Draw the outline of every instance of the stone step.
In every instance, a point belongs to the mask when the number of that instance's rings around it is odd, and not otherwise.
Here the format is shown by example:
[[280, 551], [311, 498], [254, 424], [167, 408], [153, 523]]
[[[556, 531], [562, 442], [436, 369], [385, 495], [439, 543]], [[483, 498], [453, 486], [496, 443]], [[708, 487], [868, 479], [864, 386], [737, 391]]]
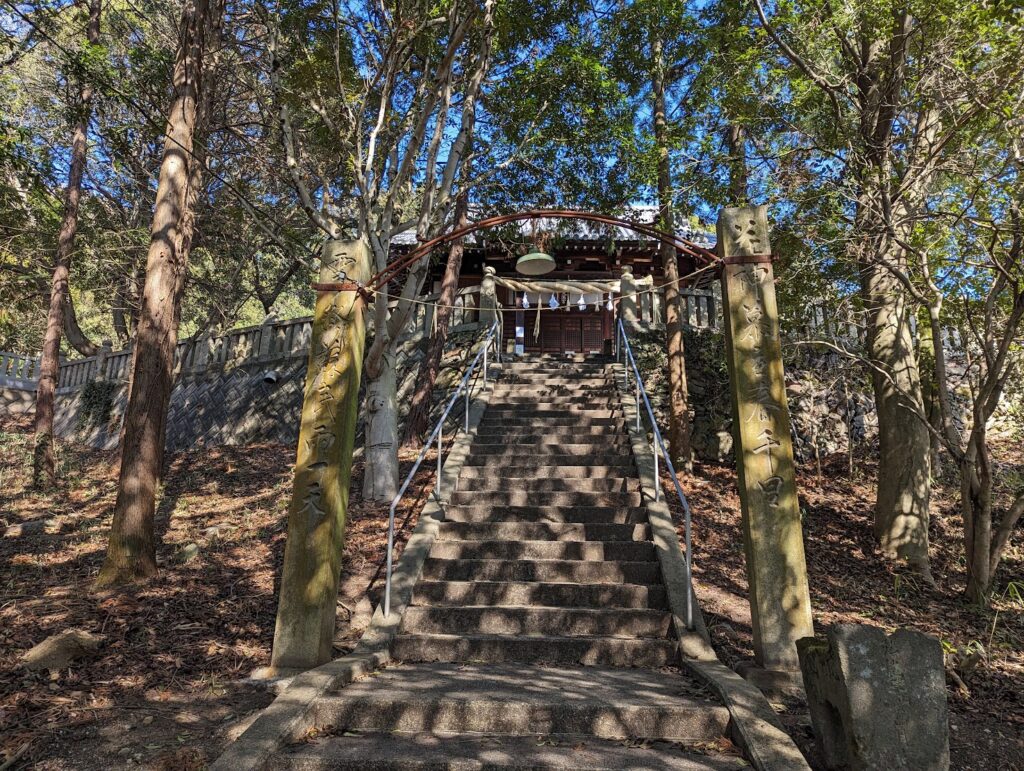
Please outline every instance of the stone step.
[[485, 433], [478, 433], [473, 442], [473, 449], [509, 446], [549, 447], [570, 444], [612, 444], [629, 446], [629, 437], [616, 427], [600, 427], [606, 429], [600, 433], [584, 430], [577, 431], [568, 426], [546, 429], [541, 425], [529, 431], [489, 431]]
[[526, 471], [512, 472], [507, 469], [498, 470], [490, 466], [464, 466], [460, 473], [459, 481], [466, 480], [489, 480], [511, 478], [536, 478], [569, 480], [586, 479], [614, 479], [635, 478], [635, 469], [632, 462], [623, 462], [599, 465], [586, 464], [582, 465], [539, 465]]
[[597, 374], [604, 374], [609, 372], [609, 362], [552, 362], [548, 363], [530, 362], [511, 362], [505, 361], [502, 365], [501, 371], [503, 375], [561, 375], [571, 377], [580, 377]]
[[618, 402], [599, 406], [579, 405], [560, 405], [537, 402], [527, 404], [517, 405], [493, 404], [489, 405], [483, 417], [484, 420], [506, 419], [513, 418], [527, 418], [535, 422], [538, 426], [544, 423], [547, 418], [559, 418], [574, 417], [595, 419], [621, 417], [621, 410]]
[[465, 662], [503, 664], [511, 662], [595, 666], [641, 667], [654, 668], [676, 664], [676, 643], [668, 640], [635, 639], [591, 637], [496, 636], [488, 635], [437, 635], [396, 635], [393, 646], [393, 655], [398, 661], [413, 662]]
[[502, 392], [528, 392], [534, 389], [552, 389], [556, 390], [569, 389], [574, 390], [617, 388], [617, 381], [613, 376], [606, 374], [593, 375], [577, 377], [541, 374], [536, 376], [524, 375], [504, 375], [499, 379], [495, 381], [495, 387], [502, 389]]
[[665, 610], [668, 606], [665, 588], [660, 585], [628, 584], [576, 584], [551, 582], [445, 581], [419, 580], [415, 586], [412, 603], [417, 606], [453, 606], [478, 605], [591, 608], [603, 608], [610, 607]]
[[515, 540], [459, 541], [435, 540], [429, 553], [430, 557], [442, 559], [495, 559], [506, 560], [527, 559], [534, 560], [539, 559], [613, 561], [652, 561], [657, 559], [654, 545], [649, 542], [628, 541], [616, 542], [584, 541], [545, 541]]
[[520, 387], [503, 394], [497, 389], [491, 394], [490, 406], [527, 404], [535, 405], [540, 403], [554, 405], [591, 405], [611, 402], [615, 403], [619, 402], [618, 394], [610, 388], [603, 389], [604, 392], [595, 393], [591, 392], [581, 393], [579, 389], [566, 388], [566, 392], [557, 394], [545, 395], [534, 389]]
[[625, 457], [631, 450], [626, 437], [615, 436], [613, 437], [589, 437], [590, 441], [568, 443], [560, 442], [543, 443], [533, 442], [486, 442], [474, 441], [471, 451], [471, 455], [484, 456], [488, 455], [503, 456], [529, 455], [586, 456], [597, 454], [604, 455], [615, 449]]
[[496, 413], [492, 414], [490, 409], [481, 417], [480, 428], [485, 429], [519, 428], [523, 429], [542, 430], [548, 427], [571, 426], [589, 427], [606, 426], [614, 426], [619, 430], [625, 430], [624, 420], [621, 416], [601, 417], [596, 417], [586, 413], [567, 415], [563, 411], [543, 416], [542, 422], [537, 416], [525, 415], [500, 415]]
[[514, 734], [524, 735], [563, 734], [603, 738], [637, 738], [686, 742], [711, 741], [722, 737], [728, 725], [728, 710], [710, 698], [688, 678], [678, 674], [595, 666], [591, 669], [502, 665], [455, 667], [444, 664], [396, 664], [314, 702], [313, 717], [315, 728], [331, 727], [336, 731], [379, 731]]
[[613, 425], [574, 426], [564, 425], [550, 425], [546, 423], [526, 426], [489, 427], [487, 431], [478, 430], [475, 440], [480, 441], [485, 440], [490, 443], [516, 439], [547, 438], [560, 441], [570, 441], [576, 438], [580, 439], [591, 436], [604, 439], [623, 436], [622, 427]]
[[592, 738], [582, 742], [578, 736], [554, 736], [541, 741], [535, 736], [486, 735], [390, 734], [375, 733], [322, 739], [299, 745], [297, 750], [276, 755], [268, 767], [285, 771], [527, 771], [546, 769], [557, 771], [732, 771], [749, 767], [744, 761], [730, 756], [688, 753], [673, 745], [629, 746], [621, 741]]
[[526, 383], [507, 385], [496, 385], [492, 391], [491, 403], [501, 403], [505, 402], [522, 403], [538, 401], [562, 401], [566, 400], [577, 401], [593, 399], [619, 398], [619, 391], [614, 385], [608, 384], [577, 385], [564, 384], [541, 385]]
[[661, 581], [660, 564], [655, 561], [615, 561], [547, 560], [452, 559], [426, 558], [422, 571], [422, 578], [429, 580], [460, 581], [488, 581], [602, 583], [622, 583], [655, 584]]
[[513, 522], [522, 523], [569, 523], [592, 524], [613, 524], [626, 525], [647, 523], [647, 513], [645, 508], [611, 507], [589, 506], [585, 507], [565, 506], [518, 506], [496, 507], [485, 505], [459, 505], [446, 507], [445, 518], [449, 522], [483, 523]]
[[642, 504], [640, 492], [558, 491], [538, 491], [530, 489], [521, 490], [488, 492], [476, 491], [458, 491], [451, 494], [451, 504], [458, 506], [491, 506], [498, 507], [527, 506], [572, 506], [595, 507], [637, 507]]
[[559, 358], [555, 356], [545, 355], [545, 359], [532, 356], [523, 358], [504, 359], [503, 366], [506, 371], [548, 372], [553, 371], [564, 371], [573, 373], [597, 370], [602, 372], [615, 362], [609, 358]]
[[510, 490], [522, 490], [558, 492], [587, 491], [606, 492], [635, 491], [639, 489], [639, 480], [624, 477], [584, 478], [575, 479], [526, 476], [507, 476], [503, 474], [497, 474], [488, 478], [459, 476], [458, 491], [499, 492]]
[[599, 452], [593, 447], [587, 447], [587, 454], [572, 454], [549, 452], [532, 452], [527, 449], [510, 448], [506, 453], [472, 454], [467, 457], [466, 466], [472, 466], [522, 467], [537, 468], [551, 466], [624, 466], [632, 470], [631, 459], [625, 453]]
[[519, 540], [631, 542], [650, 540], [650, 526], [645, 523], [572, 523], [550, 522], [459, 522], [445, 521], [440, 524], [437, 539], [441, 541], [488, 541]]
[[504, 607], [482, 606], [442, 607], [415, 606], [405, 609], [400, 633], [412, 634], [505, 635], [586, 636], [633, 638], [666, 638], [669, 634], [670, 614], [664, 611], [645, 609], [604, 609], [549, 607]]

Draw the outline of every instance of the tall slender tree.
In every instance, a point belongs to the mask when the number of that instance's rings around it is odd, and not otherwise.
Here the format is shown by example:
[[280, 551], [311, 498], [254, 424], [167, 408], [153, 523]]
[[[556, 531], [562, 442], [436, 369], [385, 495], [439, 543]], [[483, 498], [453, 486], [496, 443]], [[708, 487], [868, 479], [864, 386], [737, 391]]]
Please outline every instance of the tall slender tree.
[[[70, 305], [70, 271], [77, 231], [83, 179], [87, 161], [88, 136], [94, 88], [88, 74], [88, 66], [81, 67], [79, 94], [74, 109], [76, 116], [72, 132], [70, 166], [52, 276], [36, 400], [33, 484], [38, 488], [55, 482], [54, 452], [54, 404], [59, 371], [61, 335], [66, 322], [74, 319], [73, 309]], [[99, 44], [100, 32], [101, 0], [89, 0], [87, 7], [85, 62], [89, 62], [91, 54]], [[78, 331], [76, 320], [71, 328]]]
[[168, 115], [147, 260], [146, 274], [134, 350], [129, 395], [122, 432], [120, 477], [105, 561], [96, 582], [98, 586], [114, 585], [155, 575], [157, 569], [154, 520], [157, 486], [162, 468], [168, 404], [173, 386], [178, 326], [195, 221], [195, 203], [204, 170], [202, 142], [198, 140], [209, 106], [211, 62], [217, 45], [223, 7], [218, 0], [187, 0], [182, 12], [177, 53], [173, 74], [173, 96]]
[[[660, 251], [663, 274], [666, 321], [665, 333], [669, 380], [669, 432], [670, 450], [674, 458], [688, 470], [692, 464], [691, 438], [688, 389], [686, 374], [683, 307], [677, 250], [667, 244], [662, 244]], [[669, 132], [666, 102], [667, 72], [661, 28], [652, 31], [651, 51], [653, 132], [657, 162], [657, 190], [660, 225], [667, 232], [674, 232], [675, 226]]]

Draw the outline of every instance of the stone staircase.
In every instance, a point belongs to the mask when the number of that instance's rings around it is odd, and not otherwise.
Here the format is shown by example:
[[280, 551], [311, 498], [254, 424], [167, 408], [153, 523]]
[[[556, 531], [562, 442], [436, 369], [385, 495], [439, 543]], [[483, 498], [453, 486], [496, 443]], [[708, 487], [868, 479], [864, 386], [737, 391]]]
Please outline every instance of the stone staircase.
[[672, 638], [666, 593], [642, 502], [611, 365], [603, 359], [538, 358], [505, 365], [420, 576], [391, 651], [397, 663], [313, 703], [319, 736], [277, 754], [271, 768], [294, 769], [732, 769], [748, 765], [741, 758], [721, 753], [729, 719], [728, 710], [677, 669], [677, 642]]

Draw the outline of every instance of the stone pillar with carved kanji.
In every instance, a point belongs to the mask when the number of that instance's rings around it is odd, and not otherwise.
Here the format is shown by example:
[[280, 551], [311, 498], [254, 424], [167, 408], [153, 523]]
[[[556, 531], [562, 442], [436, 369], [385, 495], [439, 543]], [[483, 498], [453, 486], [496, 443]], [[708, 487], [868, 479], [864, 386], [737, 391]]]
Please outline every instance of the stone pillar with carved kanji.
[[[282, 674], [318, 666], [332, 659], [337, 597], [348, 505], [353, 449], [359, 402], [358, 397], [366, 333], [363, 298], [354, 291], [320, 291], [316, 299], [305, 385], [276, 626], [270, 674]], [[366, 241], [328, 241], [323, 250], [320, 281], [324, 283], [351, 281], [366, 282], [372, 273], [370, 252]]]
[[797, 672], [799, 668], [796, 640], [813, 634], [812, 620], [799, 506], [795, 481], [790, 419], [787, 403], [766, 207], [723, 208], [718, 218], [718, 253], [723, 261], [721, 277], [733, 413], [733, 427], [756, 663], [766, 670]]

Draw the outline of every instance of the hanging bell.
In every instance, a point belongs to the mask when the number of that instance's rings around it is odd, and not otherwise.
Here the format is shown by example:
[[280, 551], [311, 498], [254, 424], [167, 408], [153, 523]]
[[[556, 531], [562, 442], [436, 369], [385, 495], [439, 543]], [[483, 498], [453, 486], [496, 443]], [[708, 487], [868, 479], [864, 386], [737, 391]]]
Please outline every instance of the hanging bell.
[[516, 263], [516, 271], [521, 274], [531, 276], [542, 275], [551, 272], [556, 267], [555, 258], [539, 249], [519, 257]]

